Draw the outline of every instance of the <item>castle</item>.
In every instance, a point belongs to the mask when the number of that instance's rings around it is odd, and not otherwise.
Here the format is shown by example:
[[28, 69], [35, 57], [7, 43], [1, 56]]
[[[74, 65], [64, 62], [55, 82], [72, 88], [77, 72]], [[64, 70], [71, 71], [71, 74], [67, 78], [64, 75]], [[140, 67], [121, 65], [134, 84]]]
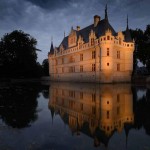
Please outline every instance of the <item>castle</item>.
[[50, 80], [55, 81], [63, 81], [86, 82], [106, 83], [121, 82], [130, 82], [133, 69], [133, 60], [134, 42], [131, 37], [128, 25], [128, 17], [127, 20], [127, 25], [125, 33], [121, 32], [116, 32], [110, 24], [107, 13], [107, 5], [105, 11], [105, 18], [101, 20], [101, 17], [97, 15], [94, 16], [94, 23], [82, 29], [78, 25], [76, 29], [71, 28], [71, 32], [68, 36], [64, 36], [64, 38], [59, 46], [54, 48], [52, 42], [51, 45], [50, 51], [48, 55]]

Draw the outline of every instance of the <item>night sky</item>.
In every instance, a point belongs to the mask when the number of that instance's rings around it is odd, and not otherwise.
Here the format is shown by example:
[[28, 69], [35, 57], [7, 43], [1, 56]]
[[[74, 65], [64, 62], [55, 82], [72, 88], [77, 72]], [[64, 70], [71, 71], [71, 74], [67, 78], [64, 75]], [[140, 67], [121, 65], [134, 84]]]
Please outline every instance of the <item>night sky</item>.
[[102, 20], [104, 17], [104, 11], [106, 3], [108, 4], [108, 13], [109, 21], [116, 31], [125, 30], [126, 26], [126, 17], [128, 13], [129, 19], [129, 27], [133, 29], [140, 28], [144, 30], [149, 23], [150, 25], [150, 0], [90, 0], [0, 0], [0, 38], [6, 33], [10, 33], [14, 30], [22, 30], [27, 33], [28, 33], [37, 39], [38, 43], [37, 48], [42, 50], [42, 52], [38, 52], [38, 61], [41, 63], [43, 59], [47, 58], [47, 54], [49, 50], [51, 42], [51, 37], [53, 37], [54, 46], [58, 46], [62, 40], [64, 36], [64, 30], [67, 36], [70, 32], [72, 25], [75, 29], [78, 24], [81, 28], [81, 29], [93, 23], [93, 16], [97, 14], [101, 16]]

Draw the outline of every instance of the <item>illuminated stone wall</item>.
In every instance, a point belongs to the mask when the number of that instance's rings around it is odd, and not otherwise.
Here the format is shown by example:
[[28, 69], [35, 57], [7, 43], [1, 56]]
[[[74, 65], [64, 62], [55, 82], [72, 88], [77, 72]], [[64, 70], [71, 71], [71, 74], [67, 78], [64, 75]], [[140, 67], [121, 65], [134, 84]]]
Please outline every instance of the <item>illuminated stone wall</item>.
[[115, 82], [131, 82], [131, 76], [133, 68], [133, 60], [134, 42], [124, 42], [125, 37], [122, 32], [118, 32], [117, 36], [113, 36], [110, 30], [107, 30], [104, 36], [101, 36], [97, 39], [93, 31], [90, 32], [89, 39], [88, 43], [84, 42], [84, 40], [80, 35], [77, 41], [76, 29], [69, 34], [68, 42], [70, 47], [66, 49], [61, 44], [59, 50], [55, 49], [54, 55], [49, 55], [49, 69], [50, 79], [56, 81], [67, 81], [90, 82], [110, 83]]

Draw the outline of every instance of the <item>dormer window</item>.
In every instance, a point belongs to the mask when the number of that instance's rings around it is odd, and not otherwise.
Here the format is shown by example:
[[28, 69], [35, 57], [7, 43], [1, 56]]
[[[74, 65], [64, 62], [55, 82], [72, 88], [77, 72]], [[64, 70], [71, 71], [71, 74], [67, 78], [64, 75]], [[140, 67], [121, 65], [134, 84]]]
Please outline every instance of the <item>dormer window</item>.
[[122, 44], [121, 39], [120, 37], [119, 39], [119, 45], [121, 45]]
[[94, 45], [94, 38], [91, 38], [91, 45]]
[[70, 34], [68, 38], [68, 46], [71, 47], [76, 46], [77, 37], [76, 32], [76, 31], [72, 29]]

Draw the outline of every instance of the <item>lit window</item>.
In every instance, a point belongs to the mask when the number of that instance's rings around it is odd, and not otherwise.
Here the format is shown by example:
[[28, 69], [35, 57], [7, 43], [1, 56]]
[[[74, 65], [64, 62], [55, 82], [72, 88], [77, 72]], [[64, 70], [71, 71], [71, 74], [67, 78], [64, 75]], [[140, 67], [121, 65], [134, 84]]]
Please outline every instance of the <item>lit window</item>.
[[62, 90], [62, 94], [64, 97], [64, 90]]
[[109, 111], [107, 111], [107, 119], [109, 119]]
[[110, 40], [110, 36], [107, 36], [107, 40]]
[[117, 58], [120, 59], [120, 51], [117, 51]]
[[91, 41], [91, 45], [94, 45], [94, 38], [92, 38]]
[[117, 71], [120, 71], [120, 64], [117, 64]]
[[80, 72], [83, 72], [83, 66], [81, 64], [80, 68]]
[[69, 69], [69, 71], [70, 73], [75, 72], [75, 67], [73, 66], [72, 65]]
[[121, 114], [120, 113], [120, 107], [117, 107], [117, 115]]
[[119, 38], [119, 43], [121, 46], [121, 38]]
[[109, 56], [109, 48], [107, 48], [107, 56]]
[[96, 65], [94, 64], [92, 64], [92, 71], [96, 71]]
[[92, 102], [95, 102], [96, 100], [96, 94], [94, 92], [92, 95]]
[[83, 104], [80, 104], [81, 111], [83, 111]]
[[83, 92], [80, 92], [80, 99], [83, 99]]
[[96, 57], [96, 51], [92, 51], [92, 59], [95, 59]]
[[83, 54], [80, 54], [80, 61], [83, 61]]
[[92, 114], [96, 114], [96, 110], [95, 106], [92, 106]]
[[120, 100], [120, 95], [118, 93], [117, 95], [117, 100], [118, 104]]
[[57, 58], [55, 62], [56, 62], [56, 66], [58, 63]]

